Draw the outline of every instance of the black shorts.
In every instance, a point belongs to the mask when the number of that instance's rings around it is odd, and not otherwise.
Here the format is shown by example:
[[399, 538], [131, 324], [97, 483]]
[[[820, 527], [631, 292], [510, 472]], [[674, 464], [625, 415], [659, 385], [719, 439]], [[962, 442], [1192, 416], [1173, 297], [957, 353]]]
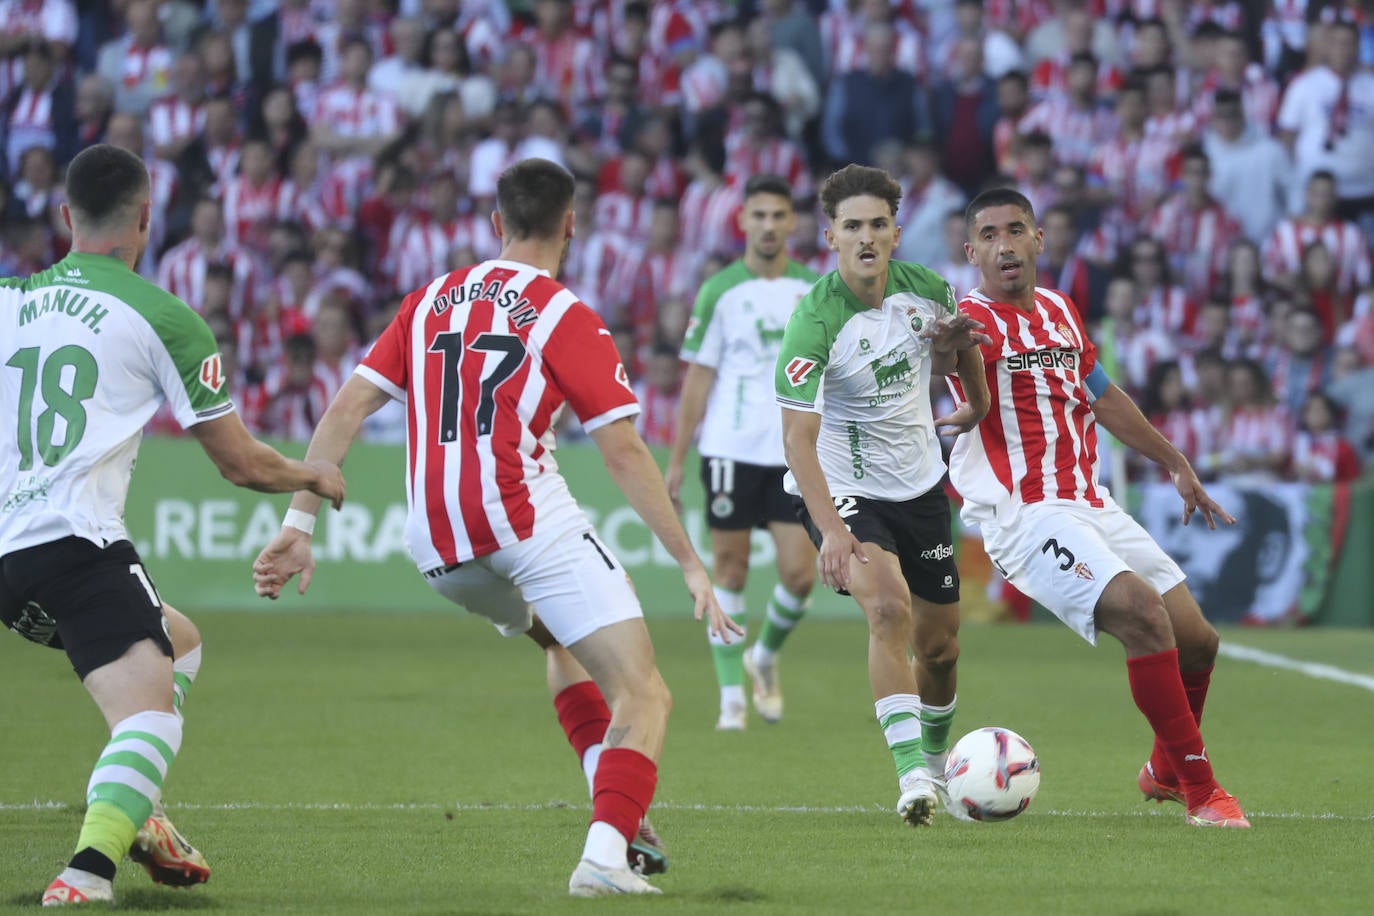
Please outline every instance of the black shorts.
[[701, 460], [701, 481], [707, 496], [707, 526], [712, 530], [744, 530], [766, 527], [771, 522], [797, 523], [791, 496], [783, 490], [783, 479], [787, 469], [783, 466], [765, 466], [746, 463], [724, 458], [709, 458], [703, 456]]
[[[898, 556], [903, 576], [911, 593], [934, 604], [950, 604], [959, 601], [959, 576], [954, 554], [949, 501], [939, 486], [926, 493], [908, 501], [892, 502], [854, 496], [835, 496], [834, 503], [848, 529], [860, 542], [874, 544]], [[813, 542], [819, 547], [822, 538], [800, 498], [793, 498], [796, 510]]]
[[153, 640], [169, 658], [174, 656], [162, 604], [132, 543], [120, 540], [103, 548], [83, 538], [71, 536], [11, 553], [0, 559], [0, 620], [33, 642], [65, 650], [77, 676], [84, 679], [90, 672], [118, 659], [134, 644], [145, 638]]

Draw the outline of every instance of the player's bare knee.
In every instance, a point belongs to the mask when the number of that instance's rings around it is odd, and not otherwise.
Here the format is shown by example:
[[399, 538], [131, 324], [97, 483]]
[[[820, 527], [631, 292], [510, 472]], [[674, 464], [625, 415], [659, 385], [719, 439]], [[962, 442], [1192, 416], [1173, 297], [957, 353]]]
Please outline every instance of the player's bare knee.
[[814, 565], [807, 564], [798, 568], [790, 567], [780, 567], [779, 572], [779, 582], [788, 593], [799, 600], [805, 599], [813, 589], [815, 581], [815, 574]]
[[1120, 640], [1131, 655], [1149, 654], [1166, 650], [1175, 646], [1172, 625], [1161, 596], [1141, 578], [1133, 573], [1125, 572], [1114, 578], [1099, 600], [1096, 616], [1098, 628]]
[[714, 580], [719, 587], [732, 591], [741, 591], [746, 587], [748, 570], [748, 555], [740, 557], [732, 554], [717, 554], [714, 563]]
[[874, 636], [885, 640], [895, 640], [905, 643], [908, 639], [911, 631], [912, 611], [909, 599], [899, 594], [880, 594], [866, 609], [870, 631]]
[[938, 678], [948, 677], [955, 671], [959, 655], [959, 645], [957, 636], [951, 635], [921, 641], [916, 647], [921, 666], [928, 672]]
[[1180, 668], [1186, 671], [1197, 671], [1209, 668], [1214, 664], [1219, 648], [1219, 637], [1215, 629], [1205, 621], [1202, 627], [1192, 628], [1186, 633], [1176, 631], [1175, 635], [1179, 652]]

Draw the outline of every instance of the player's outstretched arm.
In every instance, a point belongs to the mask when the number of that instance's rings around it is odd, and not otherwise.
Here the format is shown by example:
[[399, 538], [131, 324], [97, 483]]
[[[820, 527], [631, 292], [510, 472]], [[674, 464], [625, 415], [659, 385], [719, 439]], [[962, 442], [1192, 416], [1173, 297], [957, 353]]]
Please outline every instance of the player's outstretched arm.
[[316, 505], [320, 499], [328, 499], [336, 508], [341, 505], [345, 495], [345, 484], [338, 466], [311, 460], [299, 461], [287, 458], [268, 445], [259, 441], [247, 430], [236, 411], [190, 427], [191, 432], [225, 478], [235, 485], [259, 491], [277, 493], [304, 490], [315, 493]]
[[1186, 526], [1195, 510], [1201, 512], [1209, 528], [1216, 529], [1216, 519], [1232, 525], [1236, 520], [1208, 495], [1186, 457], [1148, 421], [1128, 395], [1112, 383], [1091, 403], [1096, 419], [1118, 440], [1161, 466], [1168, 472], [1184, 503], [1182, 521]]
[[965, 400], [955, 411], [934, 421], [938, 431], [945, 435], [958, 435], [972, 430], [987, 414], [992, 403], [987, 382], [982, 352], [980, 346], [973, 346], [958, 351], [956, 369]]
[[861, 544], [850, 532], [836, 509], [817, 456], [817, 443], [821, 422], [821, 414], [782, 407], [782, 421], [785, 457], [789, 468], [796, 480], [810, 517], [823, 536], [817, 562], [822, 582], [832, 589], [847, 588], [850, 580], [850, 556], [857, 557], [860, 563], [867, 563], [868, 559]]
[[696, 363], [690, 363], [686, 371], [681, 390], [674, 436], [664, 477], [669, 496], [676, 509], [681, 512], [680, 489], [683, 481], [685, 457], [703, 418], [708, 398], [716, 380], [715, 369]]
[[[296, 575], [300, 574], [299, 593], [304, 594], [310, 583], [314, 567], [311, 539], [315, 517], [321, 502], [318, 496], [309, 491], [298, 491], [292, 498], [287, 519], [280, 532], [262, 551], [253, 564], [255, 590], [260, 597], [278, 598], [281, 589]], [[388, 401], [390, 395], [363, 377], [353, 374], [343, 386], [321, 419], [307, 449], [306, 462], [339, 470], [364, 420]]]
[[959, 354], [968, 349], [991, 343], [991, 337], [983, 332], [984, 325], [964, 312], [959, 312], [948, 318], [942, 318], [925, 327], [919, 335], [931, 341], [931, 370], [933, 374], [946, 375], [957, 368]]
[[594, 429], [590, 434], [600, 451], [609, 474], [630, 504], [682, 569], [685, 581], [695, 603], [696, 619], [708, 618], [710, 632], [728, 640], [728, 631], [743, 636], [743, 629], [723, 613], [713, 595], [709, 577], [674, 509], [653, 456], [634, 428], [632, 418], [618, 419]]

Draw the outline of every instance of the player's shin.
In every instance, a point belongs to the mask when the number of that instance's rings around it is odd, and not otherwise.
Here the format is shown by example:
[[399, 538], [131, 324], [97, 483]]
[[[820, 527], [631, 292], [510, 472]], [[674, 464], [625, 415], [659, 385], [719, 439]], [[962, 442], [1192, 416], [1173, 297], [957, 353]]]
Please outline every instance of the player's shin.
[[198, 674], [202, 661], [202, 645], [198, 643], [195, 647], [174, 660], [173, 667], [174, 691], [174, 707], [179, 715], [186, 697]]
[[1176, 648], [1127, 659], [1128, 678], [1133, 699], [1150, 724], [1172, 772], [1178, 777], [1189, 808], [1205, 803], [1217, 784], [1179, 673]]
[[87, 792], [87, 810], [71, 867], [113, 880], [116, 865], [127, 853], [139, 828], [148, 818], [161, 794], [163, 782], [181, 743], [182, 723], [178, 714], [145, 710], [115, 724], [110, 740], [93, 769]]
[[[743, 716], [745, 703], [743, 655], [746, 641], [744, 636], [731, 636], [731, 641], [727, 644], [723, 638], [708, 634], [713, 659], [721, 694], [721, 708], [722, 720], [726, 719], [726, 714]], [[746, 624], [747, 614], [743, 594], [716, 586], [713, 590], [716, 598], [724, 612], [743, 628]]]
[[629, 843], [638, 835], [640, 822], [653, 798], [657, 780], [657, 767], [654, 761], [639, 751], [621, 747], [603, 749], [595, 774], [593, 794], [593, 813], [582, 857], [606, 868], [624, 868]]
[[580, 761], [591, 793], [595, 791], [594, 779], [603, 746], [602, 742], [611, 718], [611, 712], [599, 688], [590, 679], [569, 685], [555, 696], [554, 703], [559, 722]]
[[766, 616], [757, 641], [753, 649], [755, 663], [765, 667], [771, 664], [786, 640], [805, 615], [809, 606], [809, 598], [795, 596], [779, 583], [775, 587], [767, 606]]
[[[1196, 671], [1180, 671], [1181, 678], [1194, 721], [1200, 727], [1203, 710], [1210, 683], [1213, 666], [1209, 665], [1204, 669]], [[1177, 780], [1162, 743], [1156, 737], [1150, 760], [1150, 768], [1157, 780], [1168, 785], [1176, 784]]]
[[926, 765], [933, 775], [940, 776], [944, 771], [950, 748], [950, 732], [955, 715], [957, 695], [948, 704], [941, 706], [921, 705], [919, 716], [922, 755]]
[[893, 694], [875, 701], [876, 716], [894, 760], [899, 779], [911, 771], [925, 764], [922, 752], [922, 726], [920, 717], [921, 703], [919, 696], [912, 694]]

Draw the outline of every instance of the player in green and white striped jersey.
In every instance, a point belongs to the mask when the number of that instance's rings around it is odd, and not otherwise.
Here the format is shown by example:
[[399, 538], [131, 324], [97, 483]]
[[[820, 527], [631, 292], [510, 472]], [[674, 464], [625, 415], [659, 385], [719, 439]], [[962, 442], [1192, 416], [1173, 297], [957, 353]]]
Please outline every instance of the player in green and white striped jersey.
[[752, 680], [754, 707], [767, 722], [778, 722], [784, 710], [776, 654], [805, 613], [814, 580], [815, 551], [782, 485], [785, 469], [780, 418], [774, 400], [772, 375], [785, 327], [794, 307], [817, 278], [810, 269], [789, 259], [786, 246], [796, 221], [789, 184], [779, 176], [760, 174], [747, 181], [739, 223], [746, 236], [745, 255], [708, 279], [700, 289], [680, 355], [690, 364], [682, 387], [675, 435], [665, 476], [670, 495], [678, 504], [686, 452], [698, 432], [717, 600], [728, 615], [743, 627], [747, 616], [744, 598], [753, 528], [766, 526], [774, 541], [779, 580], [772, 592], [758, 641], [746, 653], [744, 640], [709, 637], [720, 690], [719, 730], [743, 730], [746, 718], [743, 682], [747, 670]]
[[[988, 340], [977, 323], [958, 311], [950, 284], [924, 266], [890, 261], [902, 231], [895, 221], [902, 189], [882, 170], [852, 165], [831, 175], [821, 188], [822, 205], [830, 221], [825, 238], [838, 255], [838, 269], [822, 278], [798, 305], [785, 331], [775, 379], [788, 466], [787, 489], [804, 500], [803, 520], [818, 548], [822, 582], [852, 595], [866, 615], [870, 630], [868, 665], [877, 716], [897, 768], [900, 791], [898, 811], [911, 825], [929, 824], [939, 798], [955, 705], [959, 589], [948, 502], [939, 485], [945, 470], [936, 433], [937, 424], [966, 432], [987, 412], [990, 401], [977, 344]], [[930, 378], [957, 370], [971, 401], [945, 419], [932, 418]]]
[[175, 696], [188, 685], [175, 679], [169, 617], [123, 526], [123, 510], [143, 428], [165, 400], [230, 482], [273, 493], [308, 488], [339, 504], [344, 484], [337, 466], [288, 460], [247, 433], [230, 400], [215, 341], [204, 321], [179, 300], [143, 280], [132, 270], [147, 246], [151, 214], [149, 178], [143, 163], [134, 154], [103, 143], [84, 150], [68, 167], [63, 215], [72, 231], [72, 253], [58, 264], [26, 279], [0, 280], [0, 417], [13, 417], [12, 436], [0, 435], [0, 606], [8, 622], [18, 616], [52, 625], [76, 672], [106, 719], [112, 737], [96, 763], [87, 789], [87, 808], [74, 857], [43, 895], [43, 906], [113, 899], [114, 872], [160, 800], [162, 784], [181, 743], [182, 727]]

